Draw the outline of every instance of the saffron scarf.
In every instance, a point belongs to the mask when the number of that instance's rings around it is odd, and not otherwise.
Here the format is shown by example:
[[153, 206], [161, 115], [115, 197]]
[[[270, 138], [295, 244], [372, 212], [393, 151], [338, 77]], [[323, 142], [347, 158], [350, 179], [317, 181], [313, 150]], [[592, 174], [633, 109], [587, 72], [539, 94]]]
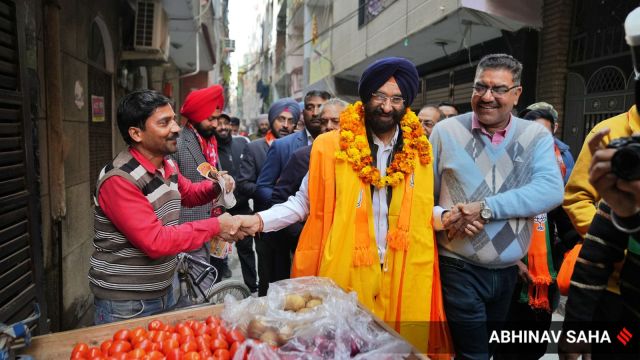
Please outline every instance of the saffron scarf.
[[556, 278], [557, 273], [553, 266], [553, 260], [551, 250], [551, 238], [548, 226], [547, 213], [534, 217], [534, 223], [530, 248], [527, 255], [522, 261], [528, 266], [528, 270], [532, 280], [530, 284], [524, 284], [520, 293], [520, 302], [527, 303], [534, 309], [541, 309], [551, 312], [551, 302], [549, 298], [549, 287]]
[[265, 140], [267, 143], [269, 147], [276, 138], [270, 129], [265, 136]]
[[217, 161], [218, 147], [217, 140], [215, 136], [211, 136], [208, 140], [203, 138], [191, 123], [192, 122], [187, 122], [187, 127], [191, 129], [194, 133], [199, 143], [206, 161], [214, 167], [217, 168]]
[[437, 251], [432, 224], [433, 192], [433, 166], [417, 164], [414, 173], [406, 176], [393, 190], [388, 218], [389, 228], [384, 264], [380, 265], [375, 237], [370, 185], [363, 182], [346, 161], [336, 161], [335, 154], [339, 147], [339, 132], [330, 132], [315, 139], [311, 156], [309, 178], [310, 213], [298, 243], [292, 267], [292, 277], [309, 276], [322, 276], [331, 278], [346, 291], [355, 291], [361, 303], [397, 331], [419, 350], [438, 356], [444, 356], [451, 351], [442, 302], [437, 260]]

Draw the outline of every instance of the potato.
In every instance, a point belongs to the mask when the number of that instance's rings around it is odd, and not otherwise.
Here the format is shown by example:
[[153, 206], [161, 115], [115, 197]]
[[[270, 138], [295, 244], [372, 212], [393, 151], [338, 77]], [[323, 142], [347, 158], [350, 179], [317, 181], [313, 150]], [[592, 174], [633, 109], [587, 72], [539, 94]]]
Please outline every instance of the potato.
[[281, 344], [281, 340], [279, 335], [276, 330], [272, 329], [274, 328], [269, 328], [261, 335], [259, 339], [263, 342], [271, 346], [278, 346]]
[[313, 308], [322, 304], [322, 300], [316, 299], [310, 299], [306, 304], [306, 308], [310, 308], [309, 309]]
[[313, 309], [310, 308], [304, 307], [300, 309], [297, 312], [297, 314], [301, 314], [309, 312]]
[[288, 325], [283, 325], [279, 330], [279, 336], [283, 343], [285, 343], [289, 341], [293, 336], [293, 329]]
[[300, 309], [305, 307], [306, 303], [304, 299], [301, 295], [295, 294], [290, 294], [286, 296], [285, 301], [284, 310], [297, 312]]
[[260, 339], [260, 338], [266, 330], [267, 332], [268, 326], [261, 320], [256, 318], [256, 319], [251, 320], [249, 324], [247, 329], [247, 333], [248, 337], [255, 339]]

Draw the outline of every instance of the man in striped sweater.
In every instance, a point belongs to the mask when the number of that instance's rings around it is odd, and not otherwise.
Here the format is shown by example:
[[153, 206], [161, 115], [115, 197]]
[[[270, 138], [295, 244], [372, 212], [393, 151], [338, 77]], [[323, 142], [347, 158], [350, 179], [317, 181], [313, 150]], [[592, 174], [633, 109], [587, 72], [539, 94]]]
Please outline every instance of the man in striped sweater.
[[[223, 191], [220, 184], [212, 182], [192, 183], [181, 175], [175, 163], [166, 156], [176, 151], [176, 142], [180, 128], [168, 98], [152, 90], [140, 90], [125, 96], [118, 106], [117, 115], [118, 129], [129, 147], [103, 168], [98, 179], [95, 196], [94, 237], [94, 252], [90, 259], [89, 280], [95, 306], [94, 323], [98, 324], [151, 315], [167, 310], [175, 303], [172, 294], [172, 281], [176, 266], [176, 254], [197, 249], [217, 235], [228, 242], [244, 236], [238, 229], [240, 223], [227, 214], [219, 217], [190, 222], [179, 225], [180, 206], [198, 206], [215, 200]], [[226, 191], [233, 187], [233, 179], [227, 178], [224, 186]]]
[[[436, 204], [447, 210], [441, 215], [434, 214], [434, 228], [438, 230], [437, 235], [444, 306], [452, 336], [457, 359], [490, 359], [493, 349], [488, 343], [493, 330], [500, 330], [506, 316], [518, 273], [516, 264], [529, 250], [534, 216], [549, 211], [562, 203], [563, 183], [559, 168], [555, 160], [552, 135], [541, 125], [512, 116], [511, 112], [522, 91], [520, 83], [522, 64], [508, 54], [491, 54], [481, 59], [476, 71], [471, 102], [473, 112], [446, 119], [436, 124], [430, 138], [433, 148]], [[484, 229], [475, 234], [478, 230], [473, 221], [483, 221]]]

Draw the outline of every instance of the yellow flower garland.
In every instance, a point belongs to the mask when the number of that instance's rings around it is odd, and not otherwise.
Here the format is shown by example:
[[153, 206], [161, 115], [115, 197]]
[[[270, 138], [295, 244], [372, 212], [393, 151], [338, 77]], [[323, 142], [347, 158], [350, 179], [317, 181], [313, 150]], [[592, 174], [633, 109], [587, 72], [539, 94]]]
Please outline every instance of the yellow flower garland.
[[378, 169], [372, 165], [372, 158], [364, 124], [364, 108], [361, 101], [357, 101], [346, 108], [340, 115], [340, 149], [336, 153], [337, 159], [349, 162], [362, 181], [380, 188], [390, 185], [393, 187], [401, 182], [405, 176], [412, 173], [416, 165], [416, 155], [423, 165], [429, 164], [431, 160], [431, 146], [426, 137], [421, 124], [415, 113], [408, 108], [400, 123], [403, 136], [403, 149], [394, 155], [393, 160], [387, 168], [387, 176], [381, 177]]

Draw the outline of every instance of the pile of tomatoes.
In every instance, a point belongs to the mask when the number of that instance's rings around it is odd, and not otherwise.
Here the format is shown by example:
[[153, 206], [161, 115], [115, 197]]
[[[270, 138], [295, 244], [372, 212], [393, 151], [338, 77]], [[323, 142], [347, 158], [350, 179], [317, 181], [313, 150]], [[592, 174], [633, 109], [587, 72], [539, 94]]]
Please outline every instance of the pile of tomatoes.
[[173, 326], [166, 324], [159, 320], [154, 320], [149, 323], [147, 329], [139, 327], [132, 330], [124, 329], [118, 330], [111, 339], [103, 341], [99, 347], [91, 347], [85, 343], [77, 343], [71, 354], [71, 359], [147, 359], [151, 360], [160, 359], [172, 360], [173, 359], [190, 360], [231, 359], [240, 345], [245, 339], [244, 334], [238, 329], [227, 330], [218, 317], [209, 316], [205, 321], [186, 320]]

